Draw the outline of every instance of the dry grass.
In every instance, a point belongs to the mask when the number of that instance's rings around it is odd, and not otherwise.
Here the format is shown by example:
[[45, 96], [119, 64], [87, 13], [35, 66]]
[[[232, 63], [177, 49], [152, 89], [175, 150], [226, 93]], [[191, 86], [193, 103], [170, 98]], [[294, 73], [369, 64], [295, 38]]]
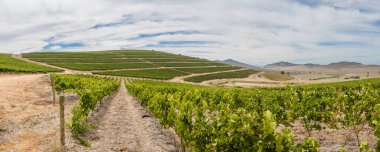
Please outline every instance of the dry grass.
[[60, 149], [60, 142], [59, 144], [58, 140], [54, 140], [52, 141], [48, 141], [48, 142], [44, 148], [42, 150], [46, 152], [58, 152], [62, 151]]
[[286, 81], [294, 79], [295, 78], [289, 75], [283, 75], [274, 73], [270, 73], [266, 72], [259, 75], [262, 76], [268, 79], [275, 81]]
[[3, 115], [0, 111], [0, 134], [1, 136], [1, 132], [5, 132], [7, 130], [3, 127], [2, 122], [3, 124]]

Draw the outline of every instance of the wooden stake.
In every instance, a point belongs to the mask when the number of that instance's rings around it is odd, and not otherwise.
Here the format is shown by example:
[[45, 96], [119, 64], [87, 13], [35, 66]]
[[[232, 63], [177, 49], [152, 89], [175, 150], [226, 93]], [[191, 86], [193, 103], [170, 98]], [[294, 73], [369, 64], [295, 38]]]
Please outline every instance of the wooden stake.
[[57, 94], [55, 92], [53, 79], [51, 74], [50, 76], [51, 81], [51, 85], [53, 94], [53, 103], [55, 106], [56, 100], [55, 94]]
[[65, 152], [65, 127], [64, 112], [64, 96], [60, 96], [59, 100], [60, 108], [60, 146], [61, 152]]
[[181, 143], [181, 147], [180, 151], [182, 152], [186, 152], [186, 151], [181, 135], [180, 137]]

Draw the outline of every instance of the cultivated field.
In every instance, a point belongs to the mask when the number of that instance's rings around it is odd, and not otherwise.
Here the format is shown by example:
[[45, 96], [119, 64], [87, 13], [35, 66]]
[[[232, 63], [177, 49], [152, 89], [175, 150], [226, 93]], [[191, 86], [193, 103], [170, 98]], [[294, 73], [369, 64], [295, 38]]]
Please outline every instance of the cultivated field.
[[219, 79], [239, 78], [245, 78], [253, 74], [258, 73], [258, 71], [252, 70], [239, 70], [241, 71], [228, 72], [224, 72], [212, 74], [209, 74], [197, 76], [187, 78], [184, 80], [191, 82], [200, 82], [212, 80]]
[[191, 73], [204, 73], [213, 72], [226, 71], [233, 70], [242, 69], [238, 67], [208, 67], [206, 68], [177, 68], [177, 70], [178, 70]]
[[120, 76], [131, 77], [144, 78], [159, 79], [166, 80], [171, 79], [175, 77], [181, 76], [188, 75], [188, 73], [172, 69], [150, 69], [148, 70], [136, 70], [122, 71], [104, 72], [97, 72], [93, 74], [97, 74], [103, 75]]
[[[376, 133], [380, 131], [380, 78], [360, 76], [364, 80], [357, 80], [349, 75], [337, 77], [328, 74], [312, 73], [284, 75], [241, 68], [202, 59], [156, 51], [140, 50], [115, 50], [113, 51], [37, 53], [27, 53], [20, 56], [2, 55], [1, 66], [7, 65], [7, 70], [0, 71], [0, 151], [59, 151], [59, 123], [58, 96], [63, 96], [66, 100], [65, 106], [66, 146], [67, 151], [245, 151], [343, 151], [374, 151], [380, 138]], [[54, 72], [47, 74], [22, 74], [22, 72]], [[58, 67], [66, 71], [60, 70], [52, 67]], [[56, 98], [54, 103], [53, 94]]]
[[[240, 67], [235, 67], [220, 63], [192, 57], [161, 52], [159, 51], [137, 50], [121, 50], [117, 51], [108, 51], [86, 52], [75, 52], [31, 53], [22, 54], [23, 57], [33, 61], [42, 62], [51, 65], [72, 70], [85, 71], [93, 72], [94, 74], [105, 75], [130, 77], [141, 78], [145, 78], [167, 80], [195, 73], [202, 74], [200, 73], [220, 72], [241, 69]], [[245, 75], [247, 78], [249, 75]]]
[[210, 66], [228, 66], [223, 64], [218, 63], [186, 56], [171, 54], [157, 51], [137, 50], [126, 50], [124, 51], [111, 51], [89, 52], [81, 52], [49, 53], [31, 53], [23, 54], [23, 57], [35, 61], [42, 62], [68, 69], [85, 71], [102, 70], [129, 69], [154, 68], [157, 67], [190, 67], [197, 66], [195, 67]]
[[0, 54], [0, 72], [21, 72], [38, 73], [54, 72], [58, 72], [62, 71], [62, 70], [49, 67], [43, 66], [36, 64], [30, 63], [12, 58], [10, 54]]

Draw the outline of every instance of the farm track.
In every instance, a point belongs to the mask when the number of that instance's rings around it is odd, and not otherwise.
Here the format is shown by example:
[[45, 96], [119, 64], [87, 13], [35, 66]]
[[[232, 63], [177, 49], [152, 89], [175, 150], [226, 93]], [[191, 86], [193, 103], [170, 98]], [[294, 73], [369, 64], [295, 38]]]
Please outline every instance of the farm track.
[[122, 84], [112, 99], [106, 103], [106, 107], [101, 107], [100, 112], [96, 114], [98, 116], [94, 124], [96, 126], [90, 133], [86, 134], [86, 138], [90, 139], [92, 145], [89, 149], [79, 145], [75, 142], [69, 142], [68, 149], [70, 151], [85, 151], [98, 152], [110, 151], [153, 152], [164, 152], [177, 151], [176, 143], [171, 133], [167, 129], [162, 129], [158, 123], [155, 123], [156, 120], [142, 107], [140, 105], [136, 99], [127, 93], [127, 91], [123, 83]]
[[[259, 75], [261, 75], [265, 72], [258, 72], [260, 73], [253, 74], [246, 78], [242, 78], [222, 79], [210, 80], [202, 82], [201, 81], [200, 85], [213, 86], [221, 86], [234, 87], [238, 86], [245, 87], [281, 87], [286, 86], [288, 82], [284, 81], [280, 82], [278, 81], [274, 81], [266, 78], [262, 76], [259, 77]], [[299, 83], [295, 83], [296, 85], [300, 85]]]
[[14, 58], [28, 62], [34, 63], [37, 64], [44, 66], [46, 66], [59, 69], [64, 70], [64, 73], [82, 73], [80, 72], [85, 73], [81, 71], [77, 71], [69, 69], [56, 66], [40, 62], [33, 61], [26, 58], [24, 58], [20, 55], [22, 54], [12, 54], [13, 59]]
[[[248, 69], [243, 68], [234, 70], [220, 71], [213, 72], [203, 73], [197, 73], [184, 76], [176, 77], [168, 81], [171, 82], [185, 82], [184, 79], [187, 78], [195, 76], [201, 76], [203, 75], [214, 74], [228, 72], [234, 72], [239, 71], [246, 70]], [[192, 82], [187, 82], [190, 83]]]

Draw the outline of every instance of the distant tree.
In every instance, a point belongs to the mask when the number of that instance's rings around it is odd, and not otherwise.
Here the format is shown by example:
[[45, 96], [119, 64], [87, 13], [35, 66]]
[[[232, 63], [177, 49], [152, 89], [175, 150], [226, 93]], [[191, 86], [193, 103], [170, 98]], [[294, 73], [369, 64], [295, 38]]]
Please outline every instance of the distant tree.
[[370, 73], [371, 72], [367, 72], [367, 77], [369, 77]]
[[287, 75], [290, 75], [290, 72], [287, 72]]
[[285, 71], [281, 71], [281, 74], [284, 75], [285, 73]]

